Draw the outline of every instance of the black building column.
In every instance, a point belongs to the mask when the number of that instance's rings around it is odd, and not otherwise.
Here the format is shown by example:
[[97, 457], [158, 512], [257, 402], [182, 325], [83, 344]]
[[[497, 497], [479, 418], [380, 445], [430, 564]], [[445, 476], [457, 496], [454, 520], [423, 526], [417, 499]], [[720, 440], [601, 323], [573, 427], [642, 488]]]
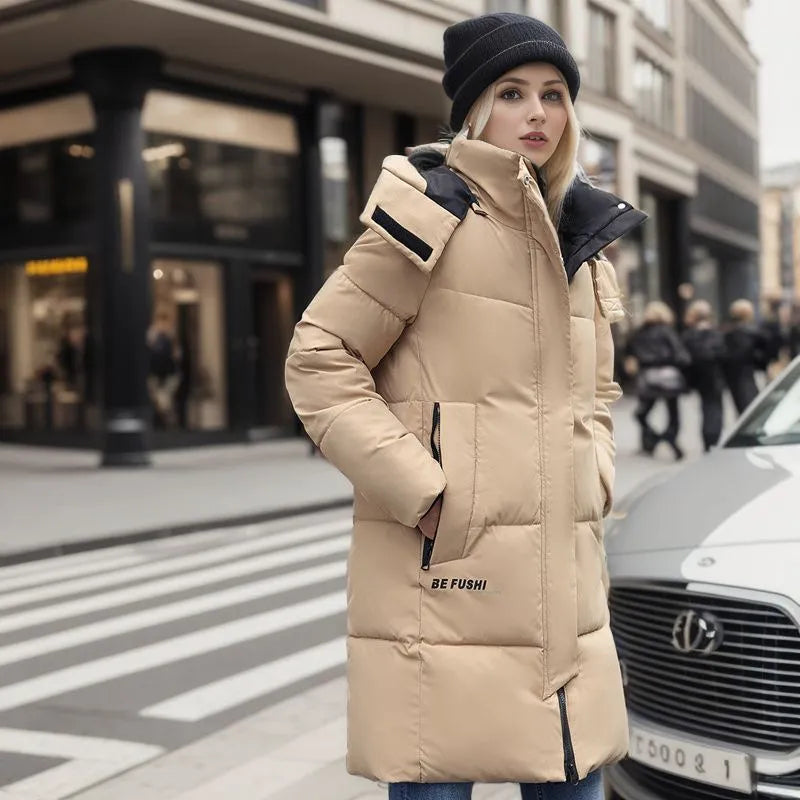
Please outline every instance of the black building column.
[[92, 333], [102, 412], [101, 459], [102, 466], [144, 466], [150, 464], [150, 408], [147, 389], [148, 360], [146, 337], [150, 314], [149, 193], [142, 153], [145, 141], [140, 116], [145, 94], [160, 70], [160, 57], [154, 52], [134, 47], [87, 52], [74, 57], [76, 77], [92, 99], [96, 120], [95, 146], [96, 246], [89, 277], [96, 314]]

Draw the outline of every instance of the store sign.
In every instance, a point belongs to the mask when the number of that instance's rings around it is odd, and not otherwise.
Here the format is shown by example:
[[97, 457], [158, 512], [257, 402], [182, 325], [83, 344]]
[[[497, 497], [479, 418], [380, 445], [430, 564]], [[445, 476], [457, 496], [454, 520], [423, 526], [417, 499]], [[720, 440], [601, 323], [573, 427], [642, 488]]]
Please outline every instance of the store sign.
[[25, 263], [25, 271], [27, 275], [34, 276], [46, 276], [68, 274], [86, 273], [88, 269], [88, 259], [84, 257], [69, 257], [52, 259], [32, 260]]

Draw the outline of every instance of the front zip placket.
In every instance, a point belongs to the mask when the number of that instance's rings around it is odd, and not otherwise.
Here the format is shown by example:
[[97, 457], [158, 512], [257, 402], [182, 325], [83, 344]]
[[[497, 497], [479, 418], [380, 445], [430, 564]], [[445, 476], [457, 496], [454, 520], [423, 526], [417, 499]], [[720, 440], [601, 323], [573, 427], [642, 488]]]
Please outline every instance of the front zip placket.
[[566, 692], [563, 687], [558, 690], [557, 694], [561, 719], [565, 774], [566, 780], [573, 784], [578, 783], [579, 779], [569, 724], [567, 709]]

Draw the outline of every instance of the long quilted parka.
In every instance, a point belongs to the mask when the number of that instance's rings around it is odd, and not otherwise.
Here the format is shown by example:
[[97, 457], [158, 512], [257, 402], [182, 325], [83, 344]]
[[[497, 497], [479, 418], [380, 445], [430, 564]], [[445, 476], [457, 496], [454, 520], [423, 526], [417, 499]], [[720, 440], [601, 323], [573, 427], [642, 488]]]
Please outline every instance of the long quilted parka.
[[[355, 493], [354, 528], [348, 567], [348, 771], [382, 781], [538, 782], [576, 780], [626, 754], [627, 728], [620, 672], [609, 627], [602, 517], [610, 508], [615, 459], [609, 405], [620, 393], [612, 377], [613, 348], [609, 323], [623, 314], [613, 269], [597, 251], [645, 218], [625, 201], [582, 184], [570, 195], [558, 233], [550, 222], [534, 167], [522, 156], [458, 136], [447, 152], [446, 165], [420, 173], [404, 157], [389, 156], [361, 219], [368, 227], [305, 311], [296, 328], [286, 366], [286, 382], [296, 412], [324, 455], [352, 481]], [[432, 551], [415, 525], [443, 491], [442, 512]]]

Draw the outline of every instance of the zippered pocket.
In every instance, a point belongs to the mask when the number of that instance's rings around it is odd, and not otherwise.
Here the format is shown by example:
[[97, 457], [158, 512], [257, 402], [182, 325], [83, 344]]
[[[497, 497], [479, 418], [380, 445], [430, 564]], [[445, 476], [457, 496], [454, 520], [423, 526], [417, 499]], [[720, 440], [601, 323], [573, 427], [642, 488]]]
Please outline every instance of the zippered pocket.
[[439, 564], [464, 558], [475, 506], [477, 467], [477, 407], [475, 403], [455, 402], [434, 402], [432, 410], [430, 437], [430, 452], [445, 474], [446, 484], [442, 497], [438, 527], [433, 540], [425, 538], [422, 550], [421, 569], [426, 570]]
[[[432, 455], [440, 466], [442, 466], [441, 445], [441, 410], [440, 405], [437, 401], [433, 407], [432, 423], [430, 441]], [[433, 538], [424, 537], [421, 568], [425, 570], [429, 569], [431, 559], [436, 536]]]
[[561, 687], [557, 692], [558, 701], [561, 719], [565, 777], [568, 782], [575, 784], [579, 782], [579, 777], [576, 764], [574, 751], [568, 719], [566, 693], [565, 688]]

